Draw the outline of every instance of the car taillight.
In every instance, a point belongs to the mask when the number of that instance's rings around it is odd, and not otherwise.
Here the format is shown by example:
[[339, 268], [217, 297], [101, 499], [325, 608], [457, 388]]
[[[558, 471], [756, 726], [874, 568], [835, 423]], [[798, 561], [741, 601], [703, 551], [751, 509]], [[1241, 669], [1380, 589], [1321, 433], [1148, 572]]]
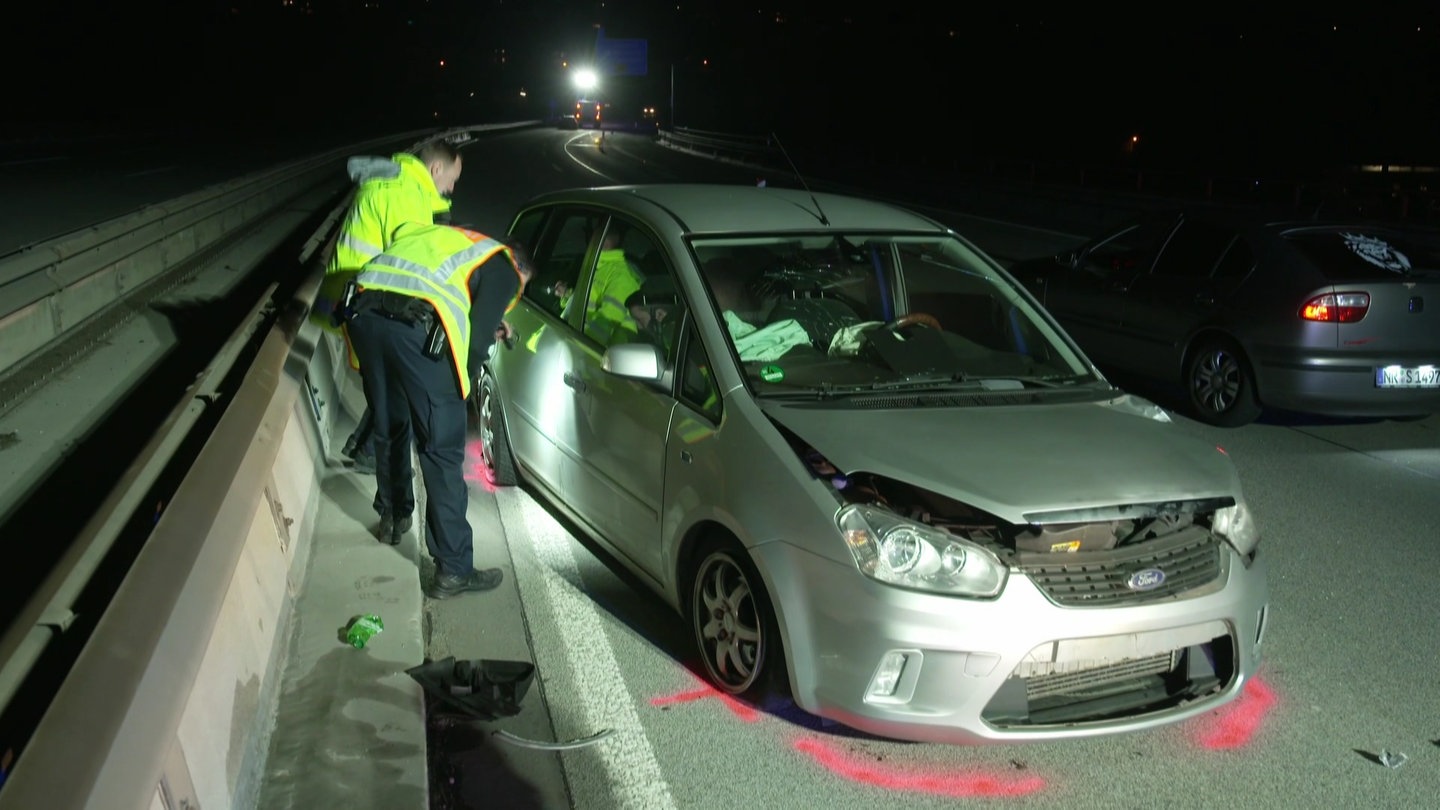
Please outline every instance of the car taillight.
[[1317, 296], [1305, 302], [1299, 314], [1305, 320], [1323, 322], [1354, 323], [1364, 319], [1370, 304], [1370, 296], [1363, 292], [1345, 292]]

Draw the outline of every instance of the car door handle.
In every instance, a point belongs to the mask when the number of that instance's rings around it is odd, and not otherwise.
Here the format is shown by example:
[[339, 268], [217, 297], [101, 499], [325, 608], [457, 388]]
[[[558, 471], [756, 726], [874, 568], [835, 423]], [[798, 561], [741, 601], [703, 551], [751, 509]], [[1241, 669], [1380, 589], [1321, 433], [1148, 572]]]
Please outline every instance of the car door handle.
[[563, 380], [565, 384], [578, 392], [584, 392], [587, 386], [584, 380], [578, 375], [573, 372], [566, 372], [563, 376]]

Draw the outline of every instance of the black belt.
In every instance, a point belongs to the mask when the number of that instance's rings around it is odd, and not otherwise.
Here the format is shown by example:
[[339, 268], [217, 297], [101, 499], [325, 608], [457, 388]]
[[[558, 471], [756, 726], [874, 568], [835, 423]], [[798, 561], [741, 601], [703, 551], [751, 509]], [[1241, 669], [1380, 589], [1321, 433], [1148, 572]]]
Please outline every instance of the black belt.
[[364, 291], [357, 295], [354, 304], [355, 314], [373, 313], [391, 320], [428, 327], [434, 322], [436, 315], [434, 308], [426, 301], [416, 297], [394, 292], [381, 290]]

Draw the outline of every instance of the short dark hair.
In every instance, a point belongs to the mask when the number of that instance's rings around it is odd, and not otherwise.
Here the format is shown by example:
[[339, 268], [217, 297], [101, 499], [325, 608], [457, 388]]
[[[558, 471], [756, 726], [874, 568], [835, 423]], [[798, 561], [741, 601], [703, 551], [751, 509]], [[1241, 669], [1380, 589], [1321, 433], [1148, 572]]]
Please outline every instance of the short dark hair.
[[454, 145], [442, 139], [437, 139], [424, 144], [416, 154], [423, 164], [428, 164], [434, 160], [440, 160], [448, 165], [459, 159], [460, 154]]

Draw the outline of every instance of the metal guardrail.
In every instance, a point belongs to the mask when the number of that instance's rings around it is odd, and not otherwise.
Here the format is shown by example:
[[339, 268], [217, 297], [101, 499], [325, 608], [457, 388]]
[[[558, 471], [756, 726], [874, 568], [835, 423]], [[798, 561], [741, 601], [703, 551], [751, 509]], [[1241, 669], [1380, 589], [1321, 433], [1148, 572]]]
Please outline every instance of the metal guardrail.
[[526, 122], [445, 130], [419, 130], [332, 150], [211, 187], [30, 246], [0, 257], [0, 374], [160, 277], [252, 220], [271, 213], [321, 180], [334, 178], [334, 160], [357, 151], [413, 138], [467, 139], [471, 130], [530, 125]]
[[[967, 214], [1028, 221], [1062, 232], [1087, 234], [1155, 204], [1158, 198], [1093, 191], [1077, 193], [1058, 190], [966, 182], [949, 183], [938, 180], [934, 171], [927, 174], [908, 167], [902, 170], [892, 166], [868, 167], [868, 172], [852, 166], [837, 168], [833, 162], [822, 161], [798, 149], [788, 152], [771, 136], [734, 135], [677, 128], [660, 132], [661, 145], [713, 160], [746, 166], [772, 178], [802, 178], [806, 186], [815, 190], [885, 199], [919, 210], [942, 208]], [[809, 173], [814, 166], [824, 166], [817, 175]], [[834, 175], [836, 171], [850, 182], [843, 182]]]
[[[1397, 221], [1426, 226], [1440, 225], [1440, 167], [1392, 166], [1379, 165], [1342, 167], [1303, 175], [1270, 175], [1147, 168], [1137, 165], [1085, 164], [1040, 160], [954, 157], [917, 159], [890, 149], [866, 151], [863, 142], [848, 146], [840, 164], [832, 154], [821, 160], [802, 152], [799, 144], [790, 144], [791, 153], [812, 185], [818, 185], [808, 172], [820, 164], [847, 178], [868, 174], [875, 180], [866, 187], [873, 191], [883, 183], [934, 188], [948, 193], [965, 187], [985, 193], [953, 193], [954, 198], [994, 216], [1016, 216], [1016, 205], [1053, 212], [1057, 218], [1048, 225], [1088, 233], [1136, 210], [1175, 203], [1256, 206], [1306, 219], [1335, 216]], [[663, 145], [715, 159], [788, 174], [793, 171], [771, 137], [677, 129], [662, 131], [660, 139]]]
[[[682, 128], [662, 130], [659, 135], [660, 142], [667, 146], [715, 159], [761, 167], [774, 167], [783, 165], [783, 159], [770, 136], [729, 134]], [[778, 157], [782, 162], [776, 163]]]
[[[190, 780], [177, 732], [192, 695], [195, 679], [230, 588], [258, 506], [270, 496], [274, 468], [286, 427], [297, 413], [318, 417], [310, 401], [299, 401], [318, 338], [307, 316], [320, 282], [319, 267], [268, 331], [247, 374], [173, 496], [0, 790], [0, 808], [95, 808], [184, 806], [175, 790]], [[0, 302], [5, 300], [7, 284], [49, 281], [52, 289], [30, 307], [115, 267], [122, 257], [135, 255], [141, 244], [204, 248], [196, 239], [174, 240], [175, 234], [206, 220], [219, 236], [295, 196], [274, 190], [293, 187], [302, 178], [333, 169], [334, 157], [424, 134], [417, 146], [436, 138], [465, 143], [471, 131], [521, 128], [539, 122], [520, 122], [395, 135], [358, 144], [212, 189], [45, 243], [50, 262], [0, 261]], [[267, 304], [263, 300], [248, 325], [239, 329], [209, 372], [195, 383], [87, 526], [84, 536], [0, 638], [0, 669], [9, 669], [7, 680], [65, 632], [74, 600], [154, 477], [215, 397], [209, 392]], [[350, 201], [347, 195], [305, 244], [301, 261], [309, 262]], [[289, 523], [278, 513], [273, 531], [289, 534]], [[245, 725], [247, 739], [262, 732]]]

